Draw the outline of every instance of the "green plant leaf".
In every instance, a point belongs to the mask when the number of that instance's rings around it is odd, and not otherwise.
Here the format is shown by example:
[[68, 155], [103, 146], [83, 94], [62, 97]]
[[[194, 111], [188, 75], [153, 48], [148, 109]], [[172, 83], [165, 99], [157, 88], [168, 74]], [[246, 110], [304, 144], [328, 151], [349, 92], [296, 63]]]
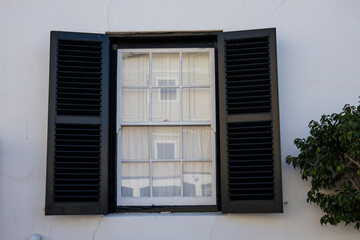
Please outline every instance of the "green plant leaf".
[[[322, 115], [319, 122], [314, 120], [310, 121], [309, 125], [310, 131], [310, 136], [305, 139], [295, 138], [294, 143], [300, 151], [299, 156], [286, 156], [286, 163], [296, 168], [300, 169], [301, 177], [305, 180], [311, 180], [311, 188], [307, 194], [307, 202], [317, 204], [324, 213], [320, 220], [321, 225], [327, 224], [336, 225], [340, 223], [349, 224], [353, 224], [356, 229], [360, 229], [360, 142], [360, 106], [356, 107], [348, 105], [345, 105], [341, 113], [334, 113], [330, 115]], [[328, 194], [322, 193], [327, 189]]]

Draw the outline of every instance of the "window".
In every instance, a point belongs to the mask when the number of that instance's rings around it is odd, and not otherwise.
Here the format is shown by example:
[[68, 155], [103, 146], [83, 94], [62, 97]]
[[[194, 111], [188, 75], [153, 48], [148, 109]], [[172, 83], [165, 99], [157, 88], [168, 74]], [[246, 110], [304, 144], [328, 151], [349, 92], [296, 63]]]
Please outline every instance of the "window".
[[128, 33], [94, 34], [59, 32], [51, 32], [47, 177], [46, 202], [46, 214], [103, 214], [126, 211], [193, 211], [250, 212], [282, 212], [281, 170], [275, 29], [257, 30], [230, 32]]
[[118, 55], [117, 100], [118, 104], [117, 155], [117, 205], [122, 206], [183, 205], [216, 205], [216, 183], [215, 106], [215, 83], [214, 48], [163, 48], [161, 49], [118, 49]]

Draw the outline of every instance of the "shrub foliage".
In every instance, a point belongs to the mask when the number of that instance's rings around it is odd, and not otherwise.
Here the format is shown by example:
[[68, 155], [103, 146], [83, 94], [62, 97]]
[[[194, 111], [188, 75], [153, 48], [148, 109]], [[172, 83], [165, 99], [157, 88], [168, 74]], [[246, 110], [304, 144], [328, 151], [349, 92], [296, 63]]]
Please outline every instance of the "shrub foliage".
[[341, 113], [334, 113], [330, 115], [323, 115], [319, 122], [315, 121], [311, 121], [309, 125], [310, 131], [310, 136], [305, 139], [295, 139], [294, 143], [301, 152], [297, 157], [291, 156], [286, 157], [286, 163], [300, 169], [302, 179], [311, 181], [311, 188], [307, 194], [307, 202], [318, 204], [325, 215], [320, 218], [321, 225], [326, 224], [336, 225], [340, 223], [353, 224], [356, 229], [360, 230], [360, 106], [357, 107], [346, 105]]

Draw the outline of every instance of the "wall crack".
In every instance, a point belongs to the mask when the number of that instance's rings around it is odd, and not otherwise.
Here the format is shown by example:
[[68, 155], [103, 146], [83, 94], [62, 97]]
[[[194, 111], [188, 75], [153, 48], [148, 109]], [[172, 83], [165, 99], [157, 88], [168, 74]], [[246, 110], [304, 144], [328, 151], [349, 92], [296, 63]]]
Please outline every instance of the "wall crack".
[[95, 235], [97, 232], [100, 226], [102, 220], [102, 216], [99, 216], [99, 220], [96, 228], [92, 236], [92, 240], [96, 239], [95, 238]]
[[114, 0], [110, 0], [108, 5], [107, 12], [107, 30], [110, 31], [109, 20], [110, 8], [112, 4], [112, 1]]

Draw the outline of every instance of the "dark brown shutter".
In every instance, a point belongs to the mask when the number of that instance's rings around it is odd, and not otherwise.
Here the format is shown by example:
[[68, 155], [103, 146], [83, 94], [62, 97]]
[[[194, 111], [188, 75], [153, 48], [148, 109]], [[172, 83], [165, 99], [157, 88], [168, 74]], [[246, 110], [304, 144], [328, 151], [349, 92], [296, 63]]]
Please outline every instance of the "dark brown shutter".
[[46, 195], [46, 215], [61, 214], [107, 214], [108, 178], [108, 123], [109, 105], [108, 101], [109, 81], [109, 41], [107, 35], [63, 32], [51, 32], [50, 55], [49, 113], [48, 130], [47, 182]]
[[219, 118], [220, 150], [221, 192], [221, 209], [223, 213], [260, 212], [282, 212], [281, 166], [278, 94], [276, 48], [276, 37], [275, 29], [256, 30], [220, 33], [218, 37], [219, 87]]

